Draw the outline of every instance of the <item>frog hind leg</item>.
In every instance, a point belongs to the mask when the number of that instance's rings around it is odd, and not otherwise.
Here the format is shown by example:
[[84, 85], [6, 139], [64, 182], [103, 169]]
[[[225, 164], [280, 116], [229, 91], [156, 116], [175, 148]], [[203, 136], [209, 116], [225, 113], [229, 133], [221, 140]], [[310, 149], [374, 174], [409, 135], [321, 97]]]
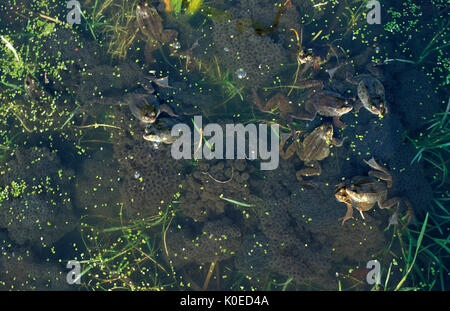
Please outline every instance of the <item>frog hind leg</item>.
[[411, 203], [410, 202], [407, 198], [401, 197], [396, 197], [388, 200], [380, 203], [380, 201], [378, 204], [382, 209], [391, 208], [396, 204], [396, 208], [394, 214], [390, 217], [388, 229], [391, 224], [397, 224], [398, 222], [398, 215], [401, 201], [402, 202], [404, 202], [407, 208], [407, 212], [403, 218], [407, 220], [403, 228], [406, 228], [412, 220], [415, 222], [414, 210]]
[[145, 47], [145, 51], [144, 53], [146, 62], [149, 63], [153, 63], [156, 61], [153, 55], [154, 52], [159, 49], [160, 45], [159, 43], [153, 40], [149, 40], [151, 41], [148, 41]]
[[377, 163], [373, 157], [368, 161], [364, 160], [363, 160], [365, 163], [375, 170], [376, 171], [371, 171], [368, 173], [370, 177], [378, 178], [385, 181], [387, 185], [388, 189], [392, 187], [392, 178], [391, 174], [387, 171], [387, 169]]
[[307, 186], [317, 187], [314, 183], [308, 182], [303, 179], [303, 176], [317, 176], [321, 174], [322, 170], [321, 166], [318, 161], [312, 161], [308, 163], [304, 163], [309, 167], [307, 168], [302, 169], [296, 173], [297, 180], [303, 185], [309, 185]]
[[339, 116], [335, 116], [334, 118], [333, 116], [333, 122], [334, 126], [344, 129], [346, 128], [346, 125], [341, 121]]
[[415, 223], [416, 223], [414, 210], [412, 206], [412, 205], [408, 199], [405, 199], [403, 200], [407, 208], [407, 211], [405, 216], [403, 217], [406, 219], [405, 228], [408, 226], [411, 221], [411, 220]]
[[171, 107], [166, 104], [162, 104], [161, 106], [160, 104], [160, 111], [163, 112], [167, 113], [168, 114], [173, 117], [177, 117], [180, 115], [175, 114]]
[[381, 209], [390, 209], [394, 206], [398, 207], [397, 208], [397, 210], [399, 206], [401, 201], [401, 198], [397, 197], [396, 197], [383, 201], [379, 201], [378, 204]]
[[284, 104], [289, 104], [288, 100], [283, 94], [279, 93], [275, 95], [268, 101], [263, 104], [263, 102], [259, 96], [256, 90], [253, 87], [252, 91], [254, 104], [258, 107], [258, 109], [264, 112], [269, 112], [273, 109], [280, 106], [287, 106]]
[[161, 41], [164, 43], [172, 43], [177, 39], [178, 33], [177, 31], [170, 29], [165, 29], [162, 34], [161, 37]]
[[281, 133], [280, 138], [281, 136], [281, 139], [279, 147], [279, 153], [281, 157], [285, 160], [286, 160], [292, 157], [296, 150], [295, 142], [294, 142], [285, 149], [286, 148], [284, 148], [287, 141], [291, 136], [292, 138], [292, 133], [286, 134]]
[[317, 114], [317, 110], [313, 108], [316, 100], [316, 96], [311, 96], [313, 97], [308, 98], [305, 103], [305, 111], [298, 112], [290, 115], [291, 118], [295, 118], [295, 119], [311, 121], [314, 120]]
[[303, 88], [305, 89], [312, 88], [316, 91], [315, 92], [321, 91], [324, 87], [324, 84], [322, 80], [301, 80], [303, 81], [298, 81], [296, 84], [297, 87]]

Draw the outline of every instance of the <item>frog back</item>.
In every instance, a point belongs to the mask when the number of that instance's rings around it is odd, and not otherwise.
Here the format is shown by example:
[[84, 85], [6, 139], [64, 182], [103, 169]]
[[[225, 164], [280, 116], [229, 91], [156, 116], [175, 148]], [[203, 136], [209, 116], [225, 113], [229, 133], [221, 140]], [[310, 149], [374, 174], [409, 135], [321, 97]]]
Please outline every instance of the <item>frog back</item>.
[[319, 161], [324, 159], [329, 156], [330, 152], [329, 146], [330, 142], [324, 136], [318, 135], [308, 135], [304, 140], [302, 144], [299, 156], [301, 160], [306, 162], [313, 161]]

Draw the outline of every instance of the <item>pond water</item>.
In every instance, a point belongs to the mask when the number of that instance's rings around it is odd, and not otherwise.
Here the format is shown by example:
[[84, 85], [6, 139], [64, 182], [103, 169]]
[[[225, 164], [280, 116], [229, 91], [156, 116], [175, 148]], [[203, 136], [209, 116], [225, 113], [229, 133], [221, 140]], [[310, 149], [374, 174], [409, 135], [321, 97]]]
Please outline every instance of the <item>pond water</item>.
[[[367, 290], [375, 286], [368, 273], [377, 266], [384, 290], [405, 286], [417, 289], [445, 289], [443, 251], [432, 239], [449, 224], [436, 210], [446, 211], [448, 199], [448, 122], [444, 113], [449, 110], [448, 5], [443, 1], [286, 0], [187, 1], [103, 0], [68, 1], [73, 6], [45, 1], [14, 1], [0, 5], [1, 132], [0, 137], [0, 289], [7, 290]], [[424, 241], [439, 260], [419, 256], [412, 273], [407, 272], [423, 224], [428, 231]], [[429, 215], [434, 224], [426, 226]]]

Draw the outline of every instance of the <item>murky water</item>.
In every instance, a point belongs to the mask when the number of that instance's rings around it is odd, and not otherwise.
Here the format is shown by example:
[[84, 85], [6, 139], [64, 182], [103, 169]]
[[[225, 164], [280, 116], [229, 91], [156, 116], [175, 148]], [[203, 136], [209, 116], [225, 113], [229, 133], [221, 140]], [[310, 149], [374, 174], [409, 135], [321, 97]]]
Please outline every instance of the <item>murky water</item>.
[[[441, 1], [370, 1], [324, 1], [200, 1], [88, 0], [79, 2], [82, 13], [45, 1], [8, 1], [0, 6], [1, 63], [0, 208], [0, 288], [4, 290], [111, 290], [370, 290], [376, 282], [366, 276], [375, 270], [384, 282], [390, 269], [388, 291], [399, 284], [421, 289], [432, 287], [443, 266], [434, 260], [432, 275], [408, 275], [405, 283], [401, 282], [410, 263], [407, 236], [416, 241], [427, 212], [439, 219], [435, 207], [445, 210], [448, 199], [448, 123], [443, 115], [448, 103], [448, 7]], [[430, 224], [428, 238], [446, 226], [446, 221]], [[170, 131], [183, 124], [183, 145]], [[416, 268], [431, 269], [426, 256], [417, 260]], [[234, 143], [228, 134], [232, 125], [238, 130]], [[277, 165], [264, 170], [261, 165], [272, 160]]]

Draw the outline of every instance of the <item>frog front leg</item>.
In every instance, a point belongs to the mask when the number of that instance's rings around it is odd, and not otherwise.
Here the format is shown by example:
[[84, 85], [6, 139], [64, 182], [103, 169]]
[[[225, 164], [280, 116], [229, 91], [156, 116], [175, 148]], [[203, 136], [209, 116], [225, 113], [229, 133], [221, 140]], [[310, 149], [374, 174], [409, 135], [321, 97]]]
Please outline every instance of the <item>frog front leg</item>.
[[340, 128], [345, 129], [346, 127], [346, 125], [340, 120], [340, 116], [336, 116], [334, 117], [333, 118], [333, 125]]
[[166, 29], [162, 32], [161, 37], [161, 43], [163, 43], [168, 44], [173, 43], [177, 40], [178, 34], [178, 32], [174, 30], [170, 29]]
[[311, 113], [306, 111], [302, 111], [295, 114], [291, 114], [290, 117], [295, 119], [302, 120], [310, 121], [314, 120], [317, 114], [317, 111], [313, 113]]
[[342, 220], [341, 226], [342, 225], [344, 225], [345, 221], [346, 221], [352, 218], [353, 216], [353, 208], [351, 203], [346, 203], [347, 209], [347, 211], [344, 217], [338, 219], [338, 220]]
[[360, 112], [358, 111], [362, 110], [360, 109], [364, 107], [363, 102], [362, 104], [361, 100], [357, 99], [355, 102], [353, 112], [356, 114]]

